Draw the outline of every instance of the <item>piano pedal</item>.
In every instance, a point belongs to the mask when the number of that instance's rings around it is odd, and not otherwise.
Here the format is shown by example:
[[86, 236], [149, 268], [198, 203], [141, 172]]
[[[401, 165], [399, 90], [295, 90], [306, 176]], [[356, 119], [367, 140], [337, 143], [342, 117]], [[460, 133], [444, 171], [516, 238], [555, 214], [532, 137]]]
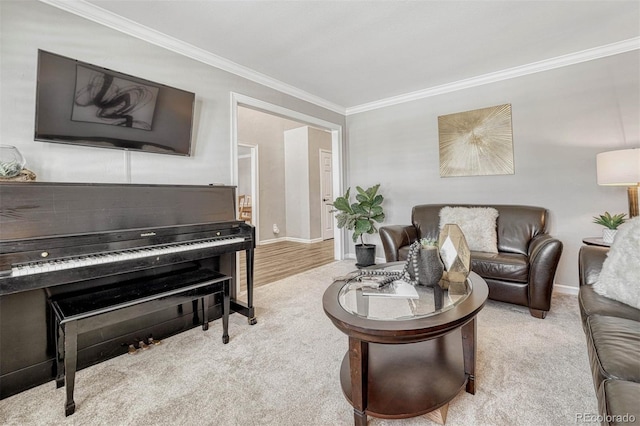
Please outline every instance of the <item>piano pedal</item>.
[[138, 348], [137, 350], [133, 344], [129, 344], [131, 345], [128, 345], [128, 354], [131, 355], [136, 355], [138, 352]]
[[157, 342], [151, 335], [148, 339], [148, 344], [150, 347], [153, 346], [162, 344], [162, 342], [161, 340], [157, 340]]
[[143, 340], [140, 340], [139, 343], [139, 348], [144, 351], [150, 348], [150, 346], [146, 344]]

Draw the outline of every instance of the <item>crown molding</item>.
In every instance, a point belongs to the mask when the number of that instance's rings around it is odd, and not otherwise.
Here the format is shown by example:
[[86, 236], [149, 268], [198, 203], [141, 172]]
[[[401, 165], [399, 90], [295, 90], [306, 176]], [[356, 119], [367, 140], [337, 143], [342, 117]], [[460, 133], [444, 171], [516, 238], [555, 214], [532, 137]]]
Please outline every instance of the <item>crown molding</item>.
[[38, 0], [41, 2], [84, 18], [118, 31], [182, 55], [260, 84], [340, 114], [345, 115], [345, 107], [336, 104], [278, 80], [224, 58], [142, 25], [82, 0]]
[[482, 75], [437, 86], [356, 106], [346, 108], [346, 116], [421, 99], [501, 81], [550, 70], [627, 52], [640, 49], [640, 37], [629, 39], [545, 60]]
[[318, 106], [346, 116], [457, 91], [559, 68], [640, 49], [640, 37], [633, 38], [557, 57], [436, 86], [351, 107], [344, 107], [219, 56], [137, 23], [82, 0], [39, 0], [39, 1], [166, 49], [206, 64], [220, 69]]

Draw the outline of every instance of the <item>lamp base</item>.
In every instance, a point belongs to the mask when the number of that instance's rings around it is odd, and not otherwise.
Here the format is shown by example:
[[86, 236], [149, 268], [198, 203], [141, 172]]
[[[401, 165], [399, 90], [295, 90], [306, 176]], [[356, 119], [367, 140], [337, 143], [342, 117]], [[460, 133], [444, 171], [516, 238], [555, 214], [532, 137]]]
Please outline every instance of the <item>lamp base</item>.
[[639, 215], [638, 189], [640, 185], [634, 186], [629, 186], [627, 190], [628, 194], [629, 212], [629, 217], [631, 218], [635, 217]]

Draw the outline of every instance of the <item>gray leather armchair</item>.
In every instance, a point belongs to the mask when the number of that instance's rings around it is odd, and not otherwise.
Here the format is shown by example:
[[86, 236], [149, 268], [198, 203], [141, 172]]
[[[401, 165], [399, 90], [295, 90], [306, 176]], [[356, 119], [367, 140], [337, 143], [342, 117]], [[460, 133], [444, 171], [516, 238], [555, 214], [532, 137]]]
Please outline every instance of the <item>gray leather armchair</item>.
[[471, 251], [472, 270], [484, 278], [489, 287], [489, 298], [496, 300], [529, 307], [531, 315], [538, 318], [544, 318], [550, 309], [554, 278], [563, 247], [562, 242], [548, 235], [546, 229], [548, 211], [541, 207], [509, 205], [426, 204], [415, 206], [412, 210], [411, 225], [394, 225], [381, 227], [379, 231], [387, 262], [406, 260], [409, 248], [412, 243], [421, 238], [437, 239], [439, 235], [439, 212], [442, 207], [493, 207], [499, 211], [497, 222], [498, 253]]

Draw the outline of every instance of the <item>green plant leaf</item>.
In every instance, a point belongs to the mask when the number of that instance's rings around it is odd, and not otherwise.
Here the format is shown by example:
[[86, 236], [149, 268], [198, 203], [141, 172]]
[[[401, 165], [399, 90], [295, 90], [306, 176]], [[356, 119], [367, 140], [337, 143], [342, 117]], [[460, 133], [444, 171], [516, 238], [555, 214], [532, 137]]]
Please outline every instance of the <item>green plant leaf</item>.
[[364, 190], [361, 186], [356, 186], [356, 202], [351, 203], [349, 187], [343, 196], [337, 197], [332, 205], [335, 209], [331, 212], [339, 212], [335, 215], [338, 228], [344, 228], [354, 231], [352, 237], [354, 244], [359, 238], [364, 244], [363, 235], [376, 233], [378, 230], [374, 224], [376, 222], [381, 223], [385, 218], [381, 204], [384, 199], [381, 194], [377, 194], [380, 184], [377, 184]]
[[368, 233], [369, 231], [372, 227], [373, 226], [371, 221], [366, 218], [362, 219], [357, 219], [356, 222], [356, 226], [355, 228], [356, 232], [363, 233]]
[[375, 222], [381, 223], [383, 222], [385, 218], [385, 214], [383, 213], [381, 213], [377, 215], [372, 217], [372, 220], [377, 221]]
[[333, 204], [333, 205], [336, 209], [341, 211], [350, 212], [351, 210], [348, 199], [344, 197], [338, 197]]
[[627, 215], [623, 213], [612, 216], [609, 212], [606, 212], [602, 215], [593, 217], [594, 223], [599, 224], [606, 227], [610, 229], [617, 229], [620, 225], [626, 221], [625, 216]]

